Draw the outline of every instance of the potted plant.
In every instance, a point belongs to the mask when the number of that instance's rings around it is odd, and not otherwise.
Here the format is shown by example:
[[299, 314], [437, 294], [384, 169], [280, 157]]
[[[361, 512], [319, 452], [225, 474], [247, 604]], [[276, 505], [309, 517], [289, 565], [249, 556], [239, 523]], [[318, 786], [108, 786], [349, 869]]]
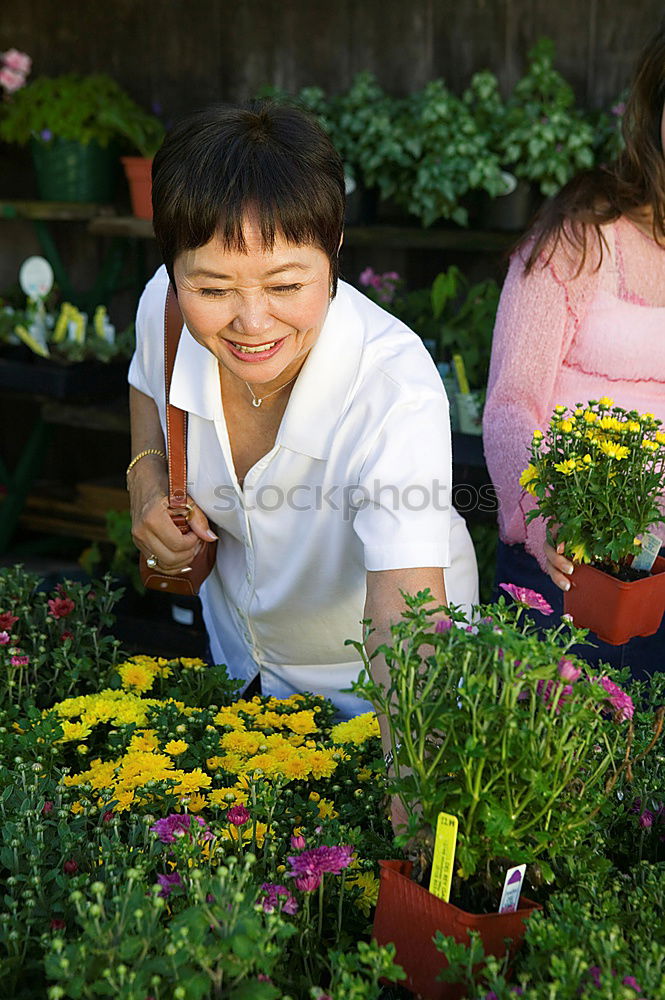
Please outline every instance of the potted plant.
[[518, 81], [506, 104], [499, 145], [499, 155], [504, 168], [538, 187], [541, 194], [546, 197], [553, 195], [578, 171], [592, 167], [594, 162], [593, 129], [582, 113], [576, 109], [573, 89], [553, 67], [554, 45], [550, 39], [542, 38], [530, 51], [528, 72]]
[[[467, 931], [478, 930], [486, 954], [504, 955], [507, 937], [515, 944], [523, 932], [523, 922], [537, 905], [522, 895], [512, 912], [498, 912], [506, 875], [514, 866], [526, 864], [526, 882], [536, 888], [553, 879], [553, 862], [568, 855], [589, 833], [593, 820], [627, 764], [633, 703], [609, 677], [584, 674], [586, 666], [569, 652], [584, 634], [566, 621], [539, 640], [523, 611], [530, 606], [551, 614], [551, 610], [539, 594], [504, 584], [516, 603], [478, 607], [472, 625], [456, 609], [450, 609], [452, 619], [433, 620], [428, 592], [406, 597], [407, 610], [392, 630], [392, 641], [376, 652], [385, 657], [388, 678], [385, 687], [372, 679], [362, 644], [355, 644], [366, 665], [353, 692], [370, 700], [387, 721], [395, 761], [389, 788], [400, 799], [409, 821], [397, 842], [406, 847], [409, 861], [384, 861], [373, 933], [379, 943], [393, 941], [410, 990], [432, 1000], [457, 996], [436, 979], [445, 963], [431, 939], [437, 930], [468, 945]], [[438, 819], [441, 814], [458, 822], [457, 845], [446, 861], [452, 872], [450, 902], [429, 891]]]
[[0, 139], [20, 145], [29, 145], [35, 166], [40, 197], [46, 200], [103, 202], [112, 199], [115, 183], [117, 154], [114, 142], [120, 133], [113, 119], [132, 119], [141, 113], [130, 97], [113, 79], [103, 74], [82, 75], [67, 74], [54, 77], [38, 77], [17, 92], [5, 107], [0, 123]]
[[152, 161], [164, 138], [165, 128], [157, 115], [146, 112], [132, 102], [123, 106], [111, 107], [103, 113], [103, 121], [114, 128], [117, 134], [127, 140], [139, 155], [120, 157], [128, 183], [133, 214], [138, 218], [152, 219]]
[[558, 405], [545, 432], [535, 431], [531, 446], [531, 459], [519, 482], [535, 499], [535, 508], [527, 513], [527, 522], [541, 516], [546, 520], [548, 541], [552, 544], [565, 543], [565, 552], [575, 565], [570, 588], [564, 595], [564, 609], [581, 626], [587, 627], [609, 644], [619, 645], [638, 635], [651, 635], [657, 631], [665, 609], [665, 559], [657, 557], [651, 571], [636, 571], [630, 564], [641, 549], [641, 538], [651, 527], [665, 521], [660, 503], [665, 487], [665, 434], [660, 429], [662, 423], [650, 414], [639, 414], [616, 405], [608, 397], [569, 409]]

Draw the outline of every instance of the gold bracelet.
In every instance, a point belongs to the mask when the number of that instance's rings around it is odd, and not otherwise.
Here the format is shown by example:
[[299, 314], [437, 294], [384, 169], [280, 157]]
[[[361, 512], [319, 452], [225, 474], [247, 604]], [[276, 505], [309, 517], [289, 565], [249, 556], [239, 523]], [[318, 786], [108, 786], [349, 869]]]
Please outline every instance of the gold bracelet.
[[160, 457], [166, 461], [167, 457], [163, 450], [153, 448], [149, 448], [138, 453], [130, 462], [126, 471], [126, 475], [128, 475], [132, 468], [144, 457], [150, 455], [155, 455]]

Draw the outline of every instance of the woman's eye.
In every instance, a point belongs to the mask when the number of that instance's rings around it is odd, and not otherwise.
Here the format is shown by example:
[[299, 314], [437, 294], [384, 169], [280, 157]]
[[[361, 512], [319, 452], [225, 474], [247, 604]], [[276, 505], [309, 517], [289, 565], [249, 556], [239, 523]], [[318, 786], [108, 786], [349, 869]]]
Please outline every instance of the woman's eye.
[[200, 292], [202, 296], [213, 297], [222, 297], [228, 294], [229, 289], [224, 289], [202, 288]]
[[285, 293], [298, 291], [303, 285], [297, 283], [295, 284], [279, 286], [272, 286], [269, 291], [280, 293]]

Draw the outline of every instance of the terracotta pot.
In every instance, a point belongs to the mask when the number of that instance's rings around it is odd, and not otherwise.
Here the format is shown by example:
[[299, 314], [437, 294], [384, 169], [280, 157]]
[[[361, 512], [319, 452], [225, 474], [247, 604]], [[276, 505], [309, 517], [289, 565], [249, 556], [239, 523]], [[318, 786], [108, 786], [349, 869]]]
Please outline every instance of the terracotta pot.
[[437, 977], [446, 965], [445, 956], [434, 947], [433, 938], [437, 930], [461, 943], [468, 943], [467, 930], [478, 930], [486, 953], [502, 957], [507, 951], [506, 938], [512, 939], [511, 952], [515, 952], [524, 933], [524, 922], [540, 905], [522, 896], [519, 909], [515, 913], [470, 914], [438, 898], [410, 879], [411, 863], [398, 861], [380, 861], [380, 885], [372, 935], [379, 944], [394, 943], [397, 951], [396, 962], [403, 967], [408, 978], [399, 984], [411, 993], [418, 994], [426, 1000], [458, 1000], [466, 994], [465, 985], [437, 982]]
[[625, 582], [589, 565], [576, 565], [571, 580], [571, 589], [564, 594], [564, 612], [571, 615], [576, 626], [589, 628], [602, 640], [611, 645], [622, 645], [635, 636], [649, 636], [658, 632], [665, 608], [665, 558], [658, 556], [652, 569], [652, 575], [633, 582]]
[[122, 157], [121, 161], [123, 165], [129, 186], [132, 209], [135, 216], [144, 219], [152, 219], [151, 181], [152, 159], [141, 157]]

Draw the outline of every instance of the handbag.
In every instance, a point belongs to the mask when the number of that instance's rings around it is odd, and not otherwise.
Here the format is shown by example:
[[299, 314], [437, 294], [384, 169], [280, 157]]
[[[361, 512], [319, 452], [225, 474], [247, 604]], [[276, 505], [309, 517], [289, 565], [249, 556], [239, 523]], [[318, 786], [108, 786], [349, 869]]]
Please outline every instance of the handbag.
[[[165, 305], [164, 328], [165, 382], [168, 480], [169, 484], [168, 508], [171, 518], [183, 535], [191, 531], [186, 516], [188, 512], [186, 483], [187, 479], [186, 459], [187, 453], [187, 412], [169, 403], [169, 393], [176, 353], [184, 323], [182, 315], [173, 287], [169, 284]], [[192, 569], [188, 574], [171, 575], [148, 566], [145, 555], [141, 554], [139, 562], [140, 576], [145, 588], [185, 596], [197, 595], [201, 585], [215, 566], [217, 545], [216, 541], [204, 543], [192, 562]]]

